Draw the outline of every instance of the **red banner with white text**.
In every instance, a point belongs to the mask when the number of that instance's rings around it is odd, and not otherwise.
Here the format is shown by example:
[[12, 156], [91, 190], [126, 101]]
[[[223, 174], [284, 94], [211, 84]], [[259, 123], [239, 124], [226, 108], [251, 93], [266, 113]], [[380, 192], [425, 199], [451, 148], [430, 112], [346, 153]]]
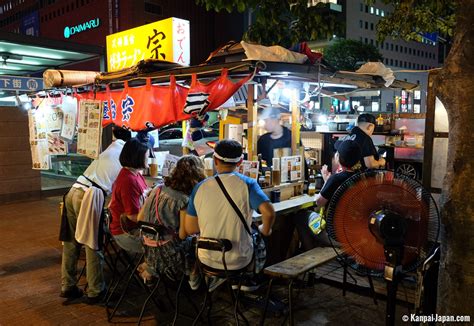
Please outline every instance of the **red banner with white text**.
[[129, 87], [128, 82], [124, 82], [124, 88], [120, 90], [111, 90], [107, 87], [105, 91], [96, 93], [91, 92], [76, 94], [78, 101], [84, 99], [98, 99], [104, 102], [104, 107], [102, 125], [104, 127], [112, 123], [136, 131], [148, 128], [157, 128], [171, 123], [189, 119], [194, 116], [203, 115], [207, 112], [218, 108], [223, 104], [246, 82], [251, 78], [252, 73], [236, 82], [229, 80], [227, 69], [223, 69], [220, 77], [206, 84], [199, 82], [193, 73], [190, 87], [185, 87], [177, 84], [174, 76], [170, 76], [170, 82], [168, 86], [152, 85], [150, 77], [146, 80], [146, 84], [138, 87]]

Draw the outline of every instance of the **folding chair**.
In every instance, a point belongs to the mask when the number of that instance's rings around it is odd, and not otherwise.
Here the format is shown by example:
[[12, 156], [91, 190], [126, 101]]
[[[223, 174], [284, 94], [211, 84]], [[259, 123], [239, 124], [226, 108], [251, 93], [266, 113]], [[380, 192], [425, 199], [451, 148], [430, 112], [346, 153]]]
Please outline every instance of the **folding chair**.
[[[237, 270], [228, 270], [225, 257], [226, 253], [232, 249], [232, 244], [230, 240], [226, 239], [204, 238], [202, 237], [198, 239], [196, 250], [196, 261], [203, 280], [206, 276], [209, 278], [216, 277], [225, 279], [234, 305], [234, 318], [237, 324], [240, 325], [239, 314], [248, 326], [248, 321], [238, 307], [239, 305], [239, 298], [242, 281], [244, 276], [247, 272], [247, 267]], [[219, 269], [213, 268], [204, 264], [199, 260], [198, 255], [199, 249], [203, 249], [222, 252], [222, 264], [225, 269]], [[209, 292], [209, 286], [205, 281], [206, 290], [201, 309], [198, 314], [193, 323], [193, 326], [196, 325], [207, 305], [208, 308], [208, 324], [211, 325], [212, 293]], [[237, 292], [235, 295], [232, 287], [231, 281], [238, 282]]]
[[[132, 279], [134, 279], [136, 283], [148, 293], [147, 303], [150, 298], [151, 298], [157, 307], [161, 310], [163, 310], [163, 305], [158, 299], [154, 298], [150, 295], [151, 291], [143, 281], [137, 271], [138, 267], [143, 260], [145, 253], [137, 254], [132, 258], [124, 249], [120, 248], [117, 251], [115, 246], [112, 247], [116, 254], [114, 265], [115, 269], [117, 266], [117, 262], [120, 261], [126, 268], [125, 272], [123, 272], [117, 280], [114, 285], [112, 285], [115, 278], [115, 273], [110, 286], [111, 290], [108, 292], [108, 296], [106, 300], [106, 309], [108, 317], [108, 321], [111, 322], [123, 300], [126, 294]], [[109, 304], [111, 299], [118, 287], [126, 278], [126, 281], [118, 300], [114, 306], [112, 312], [109, 314]], [[140, 323], [142, 317], [141, 313], [139, 323]], [[114, 270], [118, 273], [118, 268]]]
[[[170, 280], [178, 284], [176, 295], [176, 299], [174, 305], [169, 295], [166, 280], [162, 282], [171, 305], [175, 307], [175, 311], [172, 325], [176, 323], [179, 312], [179, 298], [186, 276], [184, 271], [185, 263], [184, 253], [180, 248], [176, 247], [175, 255], [173, 257], [179, 256], [180, 258], [175, 262], [176, 266], [172, 267], [169, 267], [170, 262], [172, 265], [174, 261], [163, 261], [163, 257], [157, 249], [159, 245], [163, 245], [167, 242], [166, 237], [169, 237], [169, 230], [161, 225], [147, 222], [139, 222], [139, 226], [145, 251], [145, 256], [150, 257], [147, 262], [153, 265], [149, 267], [154, 268], [155, 276], [157, 280], [151, 291], [142, 306], [138, 323], [140, 323], [149, 300], [153, 297], [159, 286], [161, 281], [166, 277]], [[198, 314], [199, 310], [189, 296], [185, 296]], [[159, 272], [165, 270], [164, 275]], [[183, 316], [193, 319], [195, 317]], [[167, 266], [169, 268], [163, 268]]]

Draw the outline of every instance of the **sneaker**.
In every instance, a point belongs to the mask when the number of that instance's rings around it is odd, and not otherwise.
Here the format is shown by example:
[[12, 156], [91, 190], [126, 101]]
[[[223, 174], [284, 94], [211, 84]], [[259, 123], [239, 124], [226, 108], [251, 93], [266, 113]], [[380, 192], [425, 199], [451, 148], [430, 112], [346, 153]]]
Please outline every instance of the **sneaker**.
[[83, 291], [76, 286], [75, 286], [63, 291], [62, 290], [59, 297], [71, 299], [75, 299], [79, 298], [83, 296]]
[[[245, 280], [245, 281], [241, 283], [240, 290], [246, 292], [252, 292], [258, 290], [260, 286], [260, 284], [259, 284], [253, 280]], [[238, 284], [235, 284], [231, 286], [233, 290], [237, 290], [238, 288]]]
[[223, 278], [211, 277], [209, 278], [208, 279], [208, 291], [211, 292], [213, 291], [226, 281], [227, 280]]
[[93, 297], [89, 297], [89, 296], [86, 298], [85, 303], [89, 305], [93, 305], [98, 304], [103, 301], [104, 298], [106, 293], [106, 291], [104, 288], [99, 294], [99, 295]]
[[200, 274], [196, 274], [192, 273], [189, 275], [189, 279], [188, 282], [192, 290], [197, 290], [199, 287], [201, 283], [201, 279]]

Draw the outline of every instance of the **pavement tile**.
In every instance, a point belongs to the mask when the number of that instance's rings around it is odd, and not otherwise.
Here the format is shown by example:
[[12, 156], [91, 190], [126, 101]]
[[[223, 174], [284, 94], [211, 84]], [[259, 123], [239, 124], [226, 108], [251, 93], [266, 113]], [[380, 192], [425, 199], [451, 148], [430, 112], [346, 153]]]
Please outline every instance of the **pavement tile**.
[[[59, 224], [58, 208], [59, 196], [37, 201], [0, 205], [0, 326], [20, 325], [109, 325], [104, 305], [91, 306], [78, 302], [68, 305], [63, 305], [65, 299], [59, 298], [60, 286], [60, 270], [62, 246], [57, 239]], [[313, 288], [295, 291], [298, 295], [294, 301], [296, 325], [362, 325], [372, 326], [384, 324], [385, 312], [385, 302], [380, 300], [378, 306], [374, 305], [372, 299], [349, 292], [343, 298], [342, 290], [322, 283], [316, 282]], [[136, 323], [141, 305], [145, 297], [143, 289], [136, 286], [131, 286], [126, 299], [119, 309], [111, 324]], [[150, 301], [142, 325], [163, 325], [170, 322], [173, 312], [161, 288], [158, 296], [166, 306], [166, 311], [160, 312]], [[224, 309], [220, 314], [231, 312], [229, 295], [225, 291], [216, 295], [213, 312]], [[243, 307], [243, 311], [249, 319], [251, 325], [257, 325], [262, 310], [255, 307]], [[265, 325], [277, 325], [282, 323], [283, 317], [269, 313]], [[284, 299], [287, 294], [285, 285], [275, 286], [274, 296]], [[192, 314], [194, 309], [182, 297], [180, 311]], [[216, 321], [216, 325], [234, 324], [231, 313], [229, 319]], [[193, 299], [199, 306], [202, 299], [202, 293], [192, 292]], [[177, 325], [190, 325], [190, 320], [181, 317]], [[406, 308], [397, 308], [397, 317], [407, 313]], [[83, 287], [87, 280], [83, 277], [78, 284]], [[170, 294], [174, 300], [174, 291], [170, 289]], [[401, 325], [398, 317], [396, 325]]]

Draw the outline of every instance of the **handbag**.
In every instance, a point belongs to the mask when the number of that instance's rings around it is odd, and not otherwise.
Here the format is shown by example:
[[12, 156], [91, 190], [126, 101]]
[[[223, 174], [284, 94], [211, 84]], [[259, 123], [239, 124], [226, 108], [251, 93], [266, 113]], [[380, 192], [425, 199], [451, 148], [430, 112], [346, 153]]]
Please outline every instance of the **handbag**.
[[157, 188], [155, 200], [155, 215], [157, 223], [162, 231], [153, 238], [149, 238], [144, 231], [143, 238], [143, 242], [147, 249], [146, 259], [149, 266], [162, 275], [166, 275], [169, 279], [174, 280], [185, 272], [185, 263], [184, 252], [176, 232], [173, 228], [165, 226], [160, 217], [158, 211], [158, 201], [161, 191], [161, 187]]
[[228, 193], [226, 189], [218, 175], [216, 175], [215, 178], [219, 186], [227, 199], [239, 217], [244, 227], [247, 232], [251, 237], [253, 241], [254, 254], [253, 255], [254, 268], [254, 273], [257, 274], [262, 270], [265, 264], [266, 260], [266, 248], [264, 240], [261, 234], [256, 226], [252, 224], [252, 231], [246, 222], [242, 213]]

